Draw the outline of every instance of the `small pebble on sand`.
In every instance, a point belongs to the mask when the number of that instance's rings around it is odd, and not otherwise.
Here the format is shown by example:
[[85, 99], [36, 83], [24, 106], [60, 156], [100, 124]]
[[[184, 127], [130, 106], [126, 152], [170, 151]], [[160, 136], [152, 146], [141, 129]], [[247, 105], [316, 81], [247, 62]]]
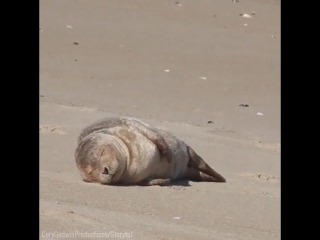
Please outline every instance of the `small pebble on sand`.
[[245, 18], [251, 18], [253, 17], [249, 14], [245, 13], [246, 14], [241, 14], [239, 15]]

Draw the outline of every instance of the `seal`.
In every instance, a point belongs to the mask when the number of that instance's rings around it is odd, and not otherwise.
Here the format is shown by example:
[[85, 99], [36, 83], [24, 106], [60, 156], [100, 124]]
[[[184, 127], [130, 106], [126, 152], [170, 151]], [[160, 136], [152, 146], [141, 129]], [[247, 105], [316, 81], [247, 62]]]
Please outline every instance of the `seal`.
[[163, 138], [171, 154], [172, 162], [163, 161], [164, 156], [160, 152], [155, 143], [139, 131], [139, 127], [131, 125], [126, 125], [102, 129], [94, 131], [82, 138], [80, 140], [75, 151], [75, 161], [84, 181], [98, 183], [106, 185], [139, 185], [146, 186], [157, 185], [164, 186], [175, 180], [184, 180], [214, 182], [226, 182], [226, 179], [210, 167], [192, 148], [169, 132], [159, 128], [149, 127]]
[[171, 158], [169, 148], [166, 142], [163, 137], [148, 124], [140, 120], [135, 118], [125, 117], [108, 117], [99, 120], [85, 127], [80, 133], [77, 140], [78, 145], [86, 136], [92, 133], [103, 129], [107, 129], [119, 126], [123, 128], [133, 128], [137, 131], [142, 134], [156, 145], [161, 154], [164, 156], [166, 161], [171, 162]]

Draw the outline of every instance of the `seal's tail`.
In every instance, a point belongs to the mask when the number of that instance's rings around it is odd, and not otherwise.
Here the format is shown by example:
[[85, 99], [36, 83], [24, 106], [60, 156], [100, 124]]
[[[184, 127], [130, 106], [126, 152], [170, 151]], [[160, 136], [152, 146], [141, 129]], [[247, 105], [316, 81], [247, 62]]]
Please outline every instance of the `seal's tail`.
[[208, 175], [216, 179], [218, 183], [219, 182], [226, 182], [226, 179], [214, 170], [197, 154], [190, 146], [187, 147], [189, 156], [189, 161], [188, 165], [189, 165], [195, 169], [199, 170], [199, 171]]

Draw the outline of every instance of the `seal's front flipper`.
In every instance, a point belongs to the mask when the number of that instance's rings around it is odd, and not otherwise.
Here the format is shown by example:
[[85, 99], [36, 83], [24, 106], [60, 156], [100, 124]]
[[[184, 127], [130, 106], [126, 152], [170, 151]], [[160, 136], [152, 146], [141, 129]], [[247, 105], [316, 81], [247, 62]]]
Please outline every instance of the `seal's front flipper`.
[[143, 135], [156, 145], [160, 153], [160, 154], [164, 156], [168, 163], [171, 163], [172, 161], [172, 156], [168, 145], [162, 136], [152, 128], [146, 125], [142, 125], [138, 128], [140, 132]]
[[170, 184], [170, 179], [154, 179], [148, 180], [150, 179], [146, 179], [142, 181], [137, 184], [137, 185], [144, 186], [152, 186], [157, 185], [162, 186], [166, 186]]

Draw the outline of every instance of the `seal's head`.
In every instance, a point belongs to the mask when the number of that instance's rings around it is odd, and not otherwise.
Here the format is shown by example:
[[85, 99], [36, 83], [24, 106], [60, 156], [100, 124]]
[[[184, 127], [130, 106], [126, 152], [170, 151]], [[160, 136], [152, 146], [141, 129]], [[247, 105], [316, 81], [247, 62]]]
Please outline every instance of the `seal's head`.
[[89, 182], [97, 182], [103, 184], [109, 185], [118, 181], [121, 177], [126, 168], [126, 162], [127, 158], [125, 146], [123, 142], [118, 138], [114, 136], [102, 133], [92, 133], [87, 136], [79, 142], [75, 152], [75, 156], [76, 164], [81, 174], [84, 181]]

